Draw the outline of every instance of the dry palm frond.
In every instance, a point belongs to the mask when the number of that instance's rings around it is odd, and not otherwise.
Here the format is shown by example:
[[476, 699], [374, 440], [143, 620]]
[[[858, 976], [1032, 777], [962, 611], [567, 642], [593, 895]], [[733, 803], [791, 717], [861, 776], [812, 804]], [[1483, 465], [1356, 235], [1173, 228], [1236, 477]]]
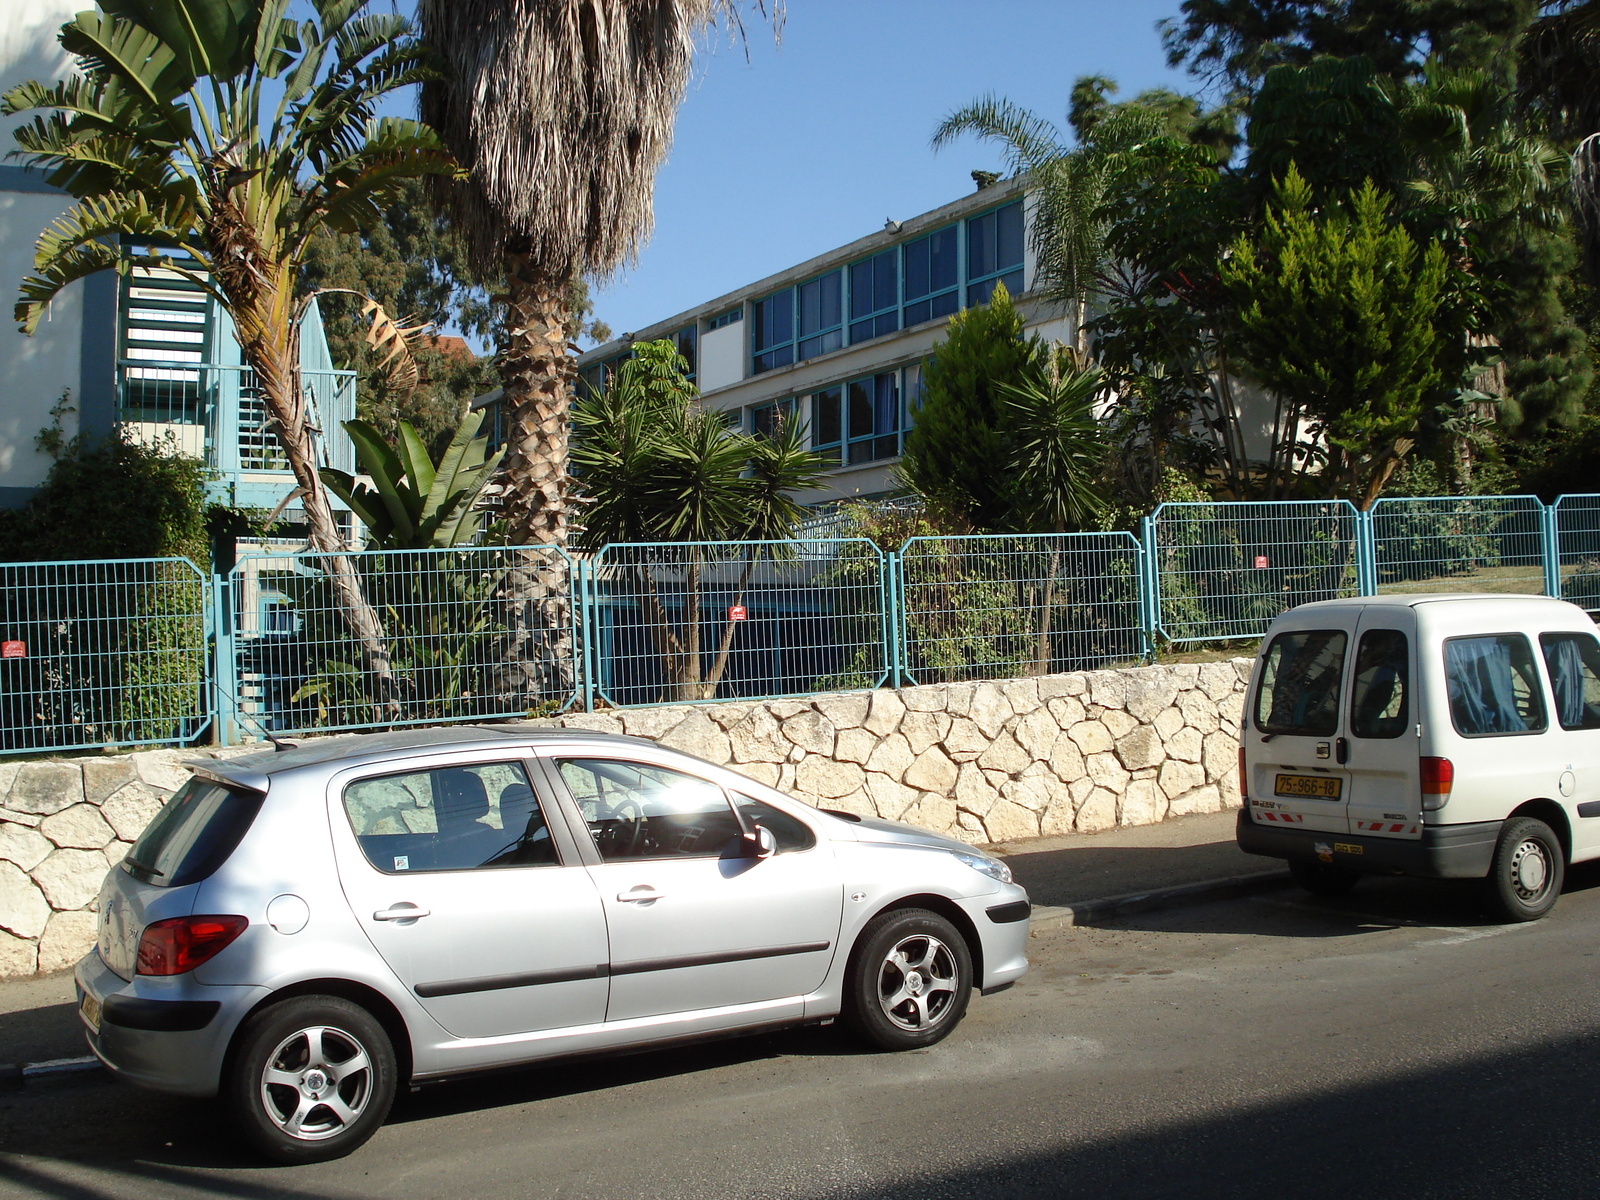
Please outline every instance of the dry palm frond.
[[362, 314], [371, 320], [364, 340], [378, 358], [377, 368], [384, 371], [389, 385], [399, 391], [409, 393], [419, 384], [419, 372], [413, 351], [418, 339], [432, 329], [431, 322], [408, 326], [394, 319], [376, 299], [366, 297], [362, 305]]

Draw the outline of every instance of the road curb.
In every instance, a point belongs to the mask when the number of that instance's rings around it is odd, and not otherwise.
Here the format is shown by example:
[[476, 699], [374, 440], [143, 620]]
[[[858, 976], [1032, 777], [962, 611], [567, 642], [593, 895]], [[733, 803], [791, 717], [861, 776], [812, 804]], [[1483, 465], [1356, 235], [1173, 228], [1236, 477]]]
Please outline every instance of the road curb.
[[1086, 926], [1119, 917], [1189, 904], [1225, 899], [1288, 887], [1293, 882], [1286, 871], [1272, 870], [1241, 876], [1233, 876], [1149, 891], [1081, 901], [1068, 906], [1034, 906], [1031, 918], [1032, 929], [1058, 925]]
[[31, 1084], [47, 1082], [94, 1072], [101, 1069], [101, 1062], [93, 1056], [47, 1060], [35, 1063], [13, 1064], [0, 1064], [0, 1090], [19, 1090]]

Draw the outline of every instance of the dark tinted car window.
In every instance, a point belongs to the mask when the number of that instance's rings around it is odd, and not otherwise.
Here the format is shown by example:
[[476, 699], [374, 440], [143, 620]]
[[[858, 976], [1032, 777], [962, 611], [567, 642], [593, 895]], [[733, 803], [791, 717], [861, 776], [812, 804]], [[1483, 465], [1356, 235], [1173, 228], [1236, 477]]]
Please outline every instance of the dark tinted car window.
[[1558, 719], [1563, 728], [1569, 730], [1600, 729], [1600, 644], [1593, 635], [1574, 633], [1548, 633], [1540, 635], [1540, 642], [1550, 679]]
[[1264, 659], [1256, 697], [1255, 724], [1262, 733], [1320, 737], [1332, 736], [1337, 728], [1339, 695], [1347, 637], [1343, 631], [1318, 630], [1282, 633], [1273, 640]]
[[778, 853], [794, 852], [808, 850], [816, 845], [816, 836], [804, 822], [766, 803], [737, 793], [734, 799], [747, 825], [761, 824], [772, 833], [776, 842]]
[[1465, 736], [1482, 736], [1539, 733], [1547, 727], [1537, 672], [1528, 639], [1520, 634], [1496, 635], [1447, 639], [1444, 648], [1447, 689], [1452, 720], [1457, 731]]
[[229, 788], [195, 776], [185, 783], [149, 825], [121, 864], [134, 878], [162, 887], [184, 886], [208, 878], [238, 846], [254, 819], [264, 798], [259, 794]]
[[1408, 677], [1409, 655], [1407, 636], [1399, 630], [1372, 629], [1362, 634], [1358, 647], [1354, 673], [1351, 707], [1351, 734], [1363, 738], [1393, 738], [1401, 736], [1408, 726]]

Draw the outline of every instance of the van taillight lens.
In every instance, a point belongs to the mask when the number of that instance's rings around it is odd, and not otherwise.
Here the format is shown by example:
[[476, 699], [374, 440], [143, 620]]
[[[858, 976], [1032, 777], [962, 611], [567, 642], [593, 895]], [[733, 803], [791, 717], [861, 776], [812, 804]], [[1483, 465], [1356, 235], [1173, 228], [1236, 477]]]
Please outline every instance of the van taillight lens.
[[137, 974], [153, 976], [173, 976], [190, 971], [212, 958], [239, 936], [249, 924], [247, 917], [234, 915], [206, 915], [174, 918], [158, 921], [146, 927], [142, 935], [137, 954]]
[[1238, 782], [1242, 802], [1247, 802], [1249, 798], [1248, 789], [1248, 779], [1244, 749], [1242, 745], [1238, 748]]
[[1453, 787], [1454, 771], [1452, 762], [1448, 758], [1424, 756], [1420, 758], [1420, 770], [1422, 801], [1422, 808], [1426, 811], [1442, 809], [1448, 801]]

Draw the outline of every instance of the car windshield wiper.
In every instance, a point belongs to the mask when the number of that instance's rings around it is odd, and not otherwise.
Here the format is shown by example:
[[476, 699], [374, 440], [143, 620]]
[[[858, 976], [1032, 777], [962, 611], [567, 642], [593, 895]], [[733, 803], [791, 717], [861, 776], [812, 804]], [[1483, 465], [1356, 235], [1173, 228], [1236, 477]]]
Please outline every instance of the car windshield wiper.
[[135, 858], [130, 854], [123, 857], [123, 863], [148, 874], [159, 877], [165, 877], [165, 872]]

